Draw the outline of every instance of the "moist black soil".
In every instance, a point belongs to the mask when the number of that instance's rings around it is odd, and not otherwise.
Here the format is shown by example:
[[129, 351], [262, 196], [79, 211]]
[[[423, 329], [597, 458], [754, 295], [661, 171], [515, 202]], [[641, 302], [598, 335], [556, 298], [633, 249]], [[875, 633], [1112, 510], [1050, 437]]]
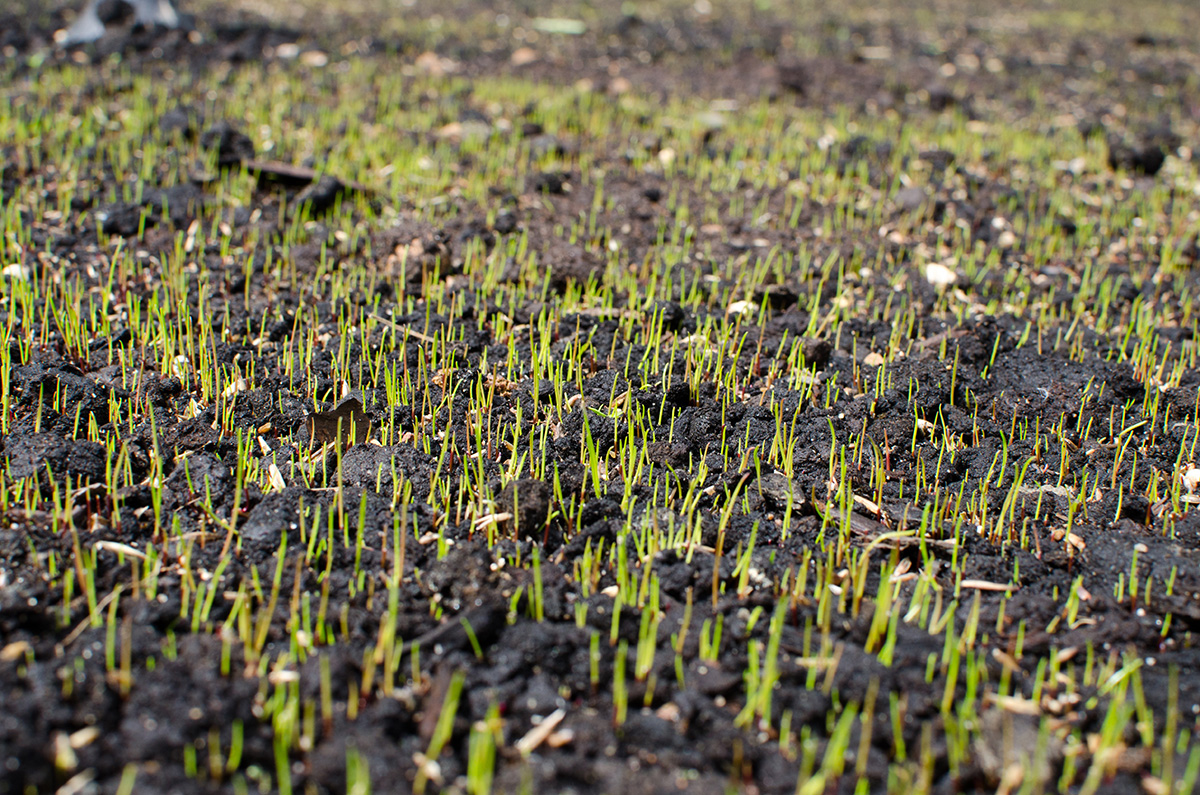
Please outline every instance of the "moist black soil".
[[[1200, 510], [1161, 496], [1194, 455], [1200, 371], [1187, 366], [1160, 388], [1127, 358], [1141, 340], [1093, 332], [1091, 316], [1031, 329], [1024, 316], [935, 313], [940, 291], [887, 236], [785, 238], [733, 219], [708, 238], [710, 257], [731, 259], [779, 244], [910, 271], [908, 354], [887, 365], [893, 388], [872, 388], [893, 327], [863, 298], [893, 289], [869, 268], [820, 286], [790, 273], [749, 299], [767, 307], [764, 323], [744, 322], [732, 400], [715, 373], [685, 381], [683, 355], [665, 343], [659, 383], [630, 383], [626, 363], [648, 353], [621, 332], [630, 319], [683, 341], [706, 322], [681, 299], [648, 306], [619, 293], [605, 312], [554, 313], [555, 301], [604, 271], [603, 249], [571, 241], [562, 230], [593, 210], [573, 138], [546, 134], [532, 118], [510, 130], [567, 164], [460, 212], [437, 225], [408, 214], [356, 244], [317, 229], [309, 245], [278, 251], [298, 275], [293, 293], [266, 292], [263, 263], [247, 270], [209, 255], [206, 308], [224, 324], [214, 361], [255, 375], [233, 405], [235, 436], [218, 432], [221, 403], [202, 403], [150, 355], [120, 365], [109, 358], [130, 332], [91, 340], [89, 358], [72, 354], [58, 332], [13, 353], [4, 480], [50, 496], [69, 478], [72, 502], [60, 514], [9, 504], [0, 539], [0, 792], [344, 792], [361, 765], [377, 792], [468, 792], [471, 740], [490, 730], [498, 741], [494, 792], [795, 792], [914, 791], [1081, 790], [1087, 786], [1088, 738], [1102, 734], [1114, 687], [1133, 668], [1141, 678], [1136, 707], [1098, 781], [1103, 792], [1159, 792], [1167, 768], [1181, 781], [1200, 725]], [[1108, 163], [1131, 194], [1188, 172], [1200, 97], [1193, 69], [1197, 25], [1166, 35], [1118, 22], [1102, 32], [1028, 25], [1008, 34], [994, 16], [932, 18], [891, 7], [874, 18], [846, 12], [642, 15], [600, 10], [580, 37], [546, 37], [529, 63], [513, 38], [483, 41], [448, 22], [432, 47], [465, 80], [500, 72], [610, 97], [626, 92], [774, 101], [842, 113], [1014, 124], [1050, 104], [1108, 145]], [[15, 81], [93, 63], [84, 97], [120, 99], [122, 70], [216, 75], [234, 65], [291, 68], [281, 44], [353, 58], [421, 60], [428, 39], [371, 39], [371, 18], [266, 20], [219, 8], [175, 31], [141, 30], [113, 11], [111, 32], [95, 46], [62, 52], [51, 43], [70, 11], [0, 16], [6, 73]], [[21, 216], [33, 245], [24, 265], [38, 277], [91, 277], [99, 231], [154, 253], [172, 247], [196, 217], [211, 217], [211, 174], [181, 186], [144, 185], [139, 200], [98, 206], [82, 199], [58, 220]], [[315, 218], [367, 189], [351, 174], [324, 177], [264, 160], [239, 125], [181, 106], [163, 111], [150, 135], [168, 143], [199, 138], [216, 167], [259, 174], [254, 205], [222, 209], [230, 235], [268, 239], [301, 206]], [[342, 355], [354, 372], [376, 354], [383, 340], [344, 336], [337, 318], [368, 311], [412, 332], [405, 367], [425, 367], [418, 342], [468, 324], [418, 403], [389, 405], [382, 383], [347, 394], [331, 375], [311, 395], [275, 349], [311, 304], [321, 309], [313, 372]], [[454, 276], [468, 246], [499, 247], [523, 234], [549, 273], [546, 294], [515, 308], [519, 331], [498, 339], [488, 318], [515, 310], [464, 298], [449, 314], [404, 313], [399, 295]], [[1002, 246], [999, 212], [1052, 213], [1012, 195], [1002, 152], [989, 173], [961, 168], [962, 153], [929, 150], [918, 157], [942, 176], [934, 190], [900, 189], [884, 220], [917, 217], [930, 229], [950, 210], [984, 250]], [[619, 601], [612, 567], [584, 568], [601, 543], [610, 550], [625, 529], [675, 521], [656, 494], [684, 495], [701, 472], [699, 543], [652, 556], [659, 592], [657, 649], [635, 670], [643, 611]], [[978, 696], [944, 664], [947, 636], [902, 619], [889, 662], [870, 638], [881, 564], [889, 560], [935, 583], [952, 632], [978, 624], [972, 661], [992, 695], [967, 717], [942, 705]], [[622, 258], [640, 264], [653, 247], [671, 180], [634, 170], [625, 151], [599, 153], [613, 205], [598, 212], [597, 227], [621, 230]], [[1111, 300], [1114, 316], [1148, 304], [1175, 309], [1156, 331], [1171, 367], [1195, 342], [1196, 240], [1182, 240], [1172, 280], [1125, 279]], [[499, 442], [480, 461], [470, 391], [488, 361], [531, 360], [545, 337], [565, 361], [585, 338], [592, 353], [571, 365], [561, 420], [545, 378], [497, 384], [486, 421]], [[781, 601], [778, 594], [841, 530], [850, 549], [872, 561], [863, 602], [841, 595], [825, 616], [815, 596]], [[913, 503], [914, 486], [936, 470], [945, 494], [1006, 496], [1027, 459], [1021, 538], [980, 534], [969, 505]], [[405, 249], [412, 254], [407, 280], [331, 300], [314, 279], [329, 248], [350, 264]], [[857, 313], [803, 343], [823, 406], [773, 381], [778, 350], [846, 295]], [[894, 141], [857, 137], [829, 149], [827, 167], [885, 183]], [[755, 465], [728, 443], [771, 445], [778, 404], [796, 423], [791, 472]], [[777, 616], [778, 668], [769, 721], [741, 715]], [[591, 446], [603, 457], [631, 433], [644, 440], [652, 477], [610, 461], [601, 485], [581, 462]], [[1069, 305], [1091, 249], [1080, 244], [1074, 256], [1033, 275], [1059, 305]], [[43, 158], [5, 148], [0, 192], [52, 179]], [[107, 451], [79, 428], [118, 429], [131, 485], [109, 494]], [[848, 704], [856, 707], [840, 775], [814, 780]], [[94, 555], [96, 606], [78, 590], [65, 602], [61, 570]], [[1005, 269], [1030, 268], [1018, 242], [993, 279], [973, 284], [978, 306], [1006, 296]], [[447, 19], [526, 18], [522, 9], [456, 2], [440, 10]], [[1157, 390], [1157, 420], [1110, 437], [1109, 423], [1142, 404]], [[235, 627], [238, 599], [250, 599], [261, 649], [246, 649]], [[248, 457], [279, 472], [283, 488], [238, 484]], [[1153, 270], [1159, 248], [1120, 250], [1108, 267]], [[496, 496], [490, 522], [464, 511], [481, 476]], [[831, 471], [831, 444], [862, 437], [867, 456]], [[41, 339], [39, 315], [6, 305], [1, 315], [30, 339]], [[831, 473], [870, 500], [841, 507], [828, 503]], [[437, 759], [426, 759], [447, 699], [462, 688]], [[1139, 739], [1146, 724], [1184, 739], [1152, 753]], [[153, 584], [130, 575], [150, 546], [162, 560]], [[888, 534], [911, 527], [930, 511], [928, 544]], [[649, 428], [613, 407], [621, 395], [656, 419]], [[733, 146], [715, 129], [702, 155], [727, 158]], [[1181, 182], [1173, 200], [1195, 215], [1196, 194]], [[151, 269], [120, 289], [151, 291], [157, 277]], [[114, 401], [135, 400], [140, 416], [112, 416]], [[307, 558], [299, 539], [325, 539], [322, 554]], [[104, 168], [91, 168], [92, 196], [103, 195]], [[1087, 595], [1068, 619], [1065, 604], [1073, 589]], [[888, 477], [876, 491], [871, 448]], [[1130, 574], [1156, 590], [1133, 597]], [[720, 622], [715, 651], [701, 636]], [[1109, 680], [1082, 675], [1111, 663]], [[186, 602], [208, 595], [204, 617]], [[893, 778], [907, 758], [914, 780]], [[161, 467], [161, 496], [148, 480]], [[524, 456], [520, 477], [503, 474]]]

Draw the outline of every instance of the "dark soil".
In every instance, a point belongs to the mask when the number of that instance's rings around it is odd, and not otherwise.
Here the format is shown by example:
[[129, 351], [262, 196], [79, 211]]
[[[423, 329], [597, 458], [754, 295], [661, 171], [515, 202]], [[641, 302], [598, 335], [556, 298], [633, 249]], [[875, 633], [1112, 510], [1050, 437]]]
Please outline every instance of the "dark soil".
[[[547, 328], [548, 305], [604, 268], [601, 256], [560, 233], [592, 208], [577, 169], [539, 175], [435, 226], [410, 215], [337, 253], [350, 262], [406, 246], [449, 279], [468, 245], [494, 246], [523, 233], [549, 269], [548, 294], [515, 309], [525, 330], [497, 339], [487, 319], [509, 308], [465, 303], [446, 315], [405, 316], [396, 294], [428, 285], [429, 267], [376, 292], [330, 301], [316, 281], [323, 240], [287, 252], [298, 278], [294, 294], [267, 294], [263, 270], [211, 262], [207, 311], [228, 318], [216, 361], [254, 367], [254, 387], [238, 395], [233, 423], [253, 445], [213, 430], [220, 405], [202, 405], [150, 356], [131, 362], [132, 380], [109, 360], [110, 339], [94, 339], [88, 361], [67, 353], [59, 335], [12, 358], [5, 480], [48, 495], [71, 478], [70, 522], [9, 504], [0, 545], [0, 792], [117, 792], [134, 769], [137, 792], [274, 791], [281, 720], [309, 726], [303, 747], [286, 749], [294, 791], [345, 792], [349, 759], [366, 763], [376, 792], [410, 792], [456, 674], [465, 677], [451, 736], [426, 791], [466, 791], [470, 733], [496, 705], [501, 721], [495, 792], [795, 792], [804, 765], [823, 760], [837, 710], [852, 702], [874, 709], [851, 727], [845, 774], [816, 791], [901, 790], [888, 776], [903, 747], [924, 776], [910, 791], [996, 792], [1014, 758], [1049, 789], [1079, 790], [1087, 773], [1064, 774], [1079, 749], [1056, 738], [1033, 764], [1039, 718], [991, 705], [971, 721], [966, 747], [952, 747], [943, 702], [945, 636], [902, 621], [890, 665], [868, 650], [873, 601], [824, 618], [811, 598], [784, 605], [773, 725], [741, 721], [750, 651], [767, 642], [779, 583], [838, 530], [826, 522], [831, 443], [861, 436], [888, 453], [881, 503], [853, 508], [851, 546], [928, 573], [943, 590], [958, 633], [977, 609], [988, 689], [1002, 681], [1073, 738], [1100, 733], [1110, 703], [1103, 683], [1042, 685], [1045, 661], [1057, 657], [1063, 670], [1140, 661], [1142, 719], [1200, 736], [1200, 510], [1144, 496], [1195, 449], [1200, 372], [1191, 367], [1159, 395], [1158, 422], [1131, 430], [1137, 470], [1098, 429], [1146, 399], [1149, 376], [1115, 354], [1137, 343], [1075, 327], [1080, 345], [1025, 344], [1027, 319], [1001, 314], [955, 318], [931, 313], [939, 293], [888, 241], [807, 237], [814, 263], [838, 251], [911, 271], [912, 353], [887, 366], [893, 387], [876, 394], [872, 351], [886, 349], [892, 327], [862, 297], [891, 285], [866, 271], [843, 283], [860, 314], [805, 344], [828, 409], [768, 381], [775, 350], [810, 327], [809, 307], [838, 301], [837, 289], [788, 275], [755, 299], [771, 308], [734, 364], [740, 396], [730, 402], [711, 378], [629, 384], [623, 366], [646, 352], [625, 339], [617, 314], [568, 314]], [[1128, 180], [1165, 180], [1164, 161], [1188, 164], [1200, 103], [1194, 67], [1197, 26], [1166, 36], [1116, 24], [1109, 33], [1032, 28], [1019, 36], [952, 17], [907, 25], [898, 9], [871, 19], [828, 10], [803, 21], [764, 11], [736, 22], [682, 15], [674, 22], [604, 11], [586, 36], [553, 40], [536, 63], [514, 66], [515, 41], [499, 49], [451, 33], [433, 45], [467, 79], [500, 71], [603, 93], [633, 90], [665, 96], [760, 97], [857, 114], [935, 115], [1013, 124], [1043, 102], [1091, 127]], [[6, 74], [23, 80], [79, 59], [97, 64], [88, 90], [109, 97], [121, 69], [218, 71], [221, 64], [268, 62], [285, 42], [333, 52], [351, 35], [363, 45], [349, 58], [415, 59], [428, 42], [361, 38], [371, 19], [350, 19], [347, 35], [308, 15], [282, 26], [242, 16], [200, 16], [187, 31], [137, 31], [121, 20], [95, 48], [60, 53], [49, 45], [68, 13], [0, 14]], [[302, 375], [285, 373], [273, 344], [290, 337], [297, 312], [321, 306], [313, 372], [326, 372], [343, 341], [336, 317], [363, 308], [428, 337], [464, 321], [468, 327], [421, 405], [388, 405], [382, 386], [346, 396], [332, 376], [319, 383], [316, 407]], [[632, 672], [642, 611], [613, 603], [611, 569], [589, 584], [579, 572], [598, 544], [613, 545], [621, 528], [678, 518], [643, 508], [659, 493], [684, 492], [703, 467], [701, 545], [652, 559], [661, 592], [657, 651], [643, 676]], [[70, 219], [25, 218], [35, 248], [55, 254], [43, 272], [86, 276], [101, 231], [161, 251], [215, 200], [203, 179], [111, 205], [73, 207]], [[184, 106], [159, 116], [160, 140], [199, 139], [222, 169], [257, 163], [256, 205], [227, 211], [238, 240], [281, 227], [281, 207], [308, 207], [315, 218], [364, 186], [265, 165], [241, 130]], [[523, 422], [521, 441], [480, 464], [495, 495], [495, 544], [464, 510], [475, 436], [467, 396], [485, 361], [528, 360], [545, 334], [565, 360], [573, 338], [589, 339], [593, 354], [567, 382], [568, 409], [551, 435], [538, 432], [553, 417], [546, 382], [527, 379], [497, 390], [489, 413], [499, 439]], [[958, 449], [937, 474], [947, 494], [973, 494], [986, 479], [996, 503], [1010, 491], [1017, 464], [1030, 458], [1027, 543], [979, 534], [968, 506], [941, 506], [931, 525], [944, 546], [872, 542], [922, 515], [912, 485], [936, 468], [945, 437]], [[960, 170], [955, 152], [919, 155], [944, 176], [939, 193], [899, 191], [890, 218], [954, 213], [990, 248], [1006, 181]], [[653, 246], [668, 182], [637, 172], [608, 152], [606, 191], [618, 200], [597, 223], [622, 232], [623, 257], [640, 264]], [[95, 555], [96, 594], [123, 587], [111, 625], [90, 626], [84, 596], [67, 605], [47, 566], [70, 566], [82, 550]], [[600, 495], [580, 461], [589, 443], [604, 453], [632, 433], [643, 434], [655, 473], [632, 486], [633, 507], [622, 505], [627, 471], [612, 460]], [[769, 446], [777, 403], [798, 422], [792, 476], [722, 453], [724, 438]], [[1194, 240], [1184, 275], [1168, 284], [1127, 281], [1110, 311], [1127, 313], [1148, 302], [1189, 308], [1197, 285]], [[1129, 724], [1124, 755], [1102, 777], [1102, 792], [1140, 791], [1164, 771]], [[648, 308], [619, 294], [614, 306], [683, 339], [706, 319], [675, 301]], [[829, 169], [862, 168], [884, 184], [891, 142], [862, 138], [831, 151]], [[121, 454], [135, 485], [106, 494], [107, 451], [78, 428], [121, 429]], [[240, 587], [264, 621], [262, 654], [246, 649], [228, 625]], [[3, 149], [0, 195], [51, 177], [21, 153]], [[282, 474], [284, 489], [239, 488], [239, 448]], [[733, 258], [764, 244], [737, 219], [711, 241], [714, 257]], [[154, 586], [133, 579], [127, 550], [154, 545], [163, 561]], [[1039, 277], [1068, 306], [1083, 262], [1065, 262]], [[532, 121], [517, 133], [573, 162], [579, 142], [545, 134]], [[616, 721], [614, 672], [621, 642], [628, 644], [628, 716]], [[394, 630], [396, 687], [385, 695], [375, 644]], [[610, 405], [625, 393], [659, 423], [635, 429]], [[1194, 345], [1195, 319], [1157, 330], [1177, 351]], [[714, 660], [701, 658], [700, 626], [721, 620], [724, 634]], [[341, 439], [344, 448], [304, 481], [313, 446]], [[860, 495], [875, 495], [869, 456], [846, 469]], [[1126, 588], [1136, 548], [1136, 573], [1157, 583], [1151, 599], [1130, 598]], [[389, 605], [388, 580], [400, 527], [405, 538], [402, 579]], [[955, 590], [955, 578], [1006, 584], [1020, 571], [1013, 592]], [[479, 19], [490, 4], [442, 3], [445, 18]], [[381, 340], [350, 339], [350, 370], [379, 350]], [[300, 531], [336, 542], [307, 566]], [[836, 663], [812, 674], [823, 620]], [[135, 676], [126, 683], [108, 662], [113, 633]], [[202, 621], [184, 606], [201, 585], [216, 595]], [[1077, 578], [1089, 596], [1071, 625], [1063, 608]], [[1004, 296], [1004, 274], [975, 286], [979, 305]], [[134, 397], [147, 411], [135, 420], [110, 415], [115, 400]], [[530, 753], [515, 750], [545, 720], [560, 721]], [[1165, 751], [1180, 777], [1192, 750], [1187, 739]], [[941, 70], [965, 54], [1003, 69]], [[1061, 468], [1089, 484], [1085, 500], [1059, 484]], [[235, 773], [209, 753], [228, 754], [236, 734], [243, 745]], [[309, 707], [288, 718], [273, 710], [291, 693]], [[1126, 269], [1153, 263], [1156, 250], [1130, 250]], [[294, 649], [297, 604], [312, 646]], [[754, 536], [749, 586], [735, 567]], [[15, 318], [30, 339], [40, 338], [39, 316]], [[147, 483], [160, 462], [164, 479], [160, 506]], [[790, 714], [792, 747], [781, 747], [779, 715]], [[501, 475], [521, 455], [529, 462], [515, 481]], [[170, 538], [155, 536], [157, 513], [170, 518]], [[1196, 213], [1195, 193], [1181, 188], [1178, 200]], [[1051, 341], [1070, 321], [1040, 329]], [[395, 439], [373, 433], [394, 419]], [[736, 511], [719, 511], [737, 488]], [[392, 495], [411, 488], [407, 510]], [[266, 329], [267, 346], [244, 329]], [[1003, 267], [1029, 267], [1017, 253]], [[797, 38], [821, 43], [800, 53]]]

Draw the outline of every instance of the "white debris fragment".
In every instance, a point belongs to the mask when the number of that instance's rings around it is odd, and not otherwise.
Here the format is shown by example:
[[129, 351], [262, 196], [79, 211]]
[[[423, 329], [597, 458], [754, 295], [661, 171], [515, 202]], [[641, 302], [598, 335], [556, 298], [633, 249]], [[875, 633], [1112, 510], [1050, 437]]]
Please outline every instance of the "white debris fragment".
[[957, 274], [951, 269], [940, 263], [930, 263], [925, 270], [925, 276], [928, 281], [936, 287], [944, 287], [953, 284], [957, 281]]

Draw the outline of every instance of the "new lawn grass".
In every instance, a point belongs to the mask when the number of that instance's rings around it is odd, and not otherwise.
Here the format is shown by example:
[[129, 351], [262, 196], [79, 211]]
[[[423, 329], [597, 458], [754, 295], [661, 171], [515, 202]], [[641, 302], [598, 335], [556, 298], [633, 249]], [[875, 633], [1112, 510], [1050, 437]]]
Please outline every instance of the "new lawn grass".
[[[1200, 773], [1200, 673], [1194, 632], [1200, 619], [1200, 404], [1195, 305], [1198, 210], [1188, 9], [1151, 3], [1127, 18], [1080, 6], [935, 16], [897, 4], [829, 11], [761, 3], [750, 9], [660, 3], [626, 13], [566, 5], [540, 15], [470, 6], [383, 17], [350, 7], [343, 35], [316, 24], [299, 39], [270, 26], [249, 63], [230, 56], [201, 14], [198, 34], [167, 33], [165, 60], [131, 45], [69, 54], [19, 49], [4, 65], [0, 334], [1, 530], [0, 753], [10, 774], [0, 791], [119, 791], [788, 791], [1191, 792]], [[310, 183], [324, 173], [340, 180], [319, 200]]]

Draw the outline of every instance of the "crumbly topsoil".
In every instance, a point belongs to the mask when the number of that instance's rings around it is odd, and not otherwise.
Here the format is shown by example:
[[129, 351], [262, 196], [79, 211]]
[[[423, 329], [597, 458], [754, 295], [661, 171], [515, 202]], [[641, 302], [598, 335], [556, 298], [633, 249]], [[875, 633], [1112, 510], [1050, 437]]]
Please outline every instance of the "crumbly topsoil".
[[[81, 280], [101, 291], [148, 296], [163, 288], [160, 262], [188, 236], [201, 236], [169, 322], [212, 320], [210, 366], [247, 374], [246, 385], [209, 401], [152, 348], [129, 346], [128, 317], [81, 347], [45, 324], [45, 300], [0, 308], [9, 329], [4, 487], [9, 492], [0, 548], [0, 792], [341, 792], [365, 770], [375, 792], [466, 791], [476, 783], [470, 748], [497, 743], [493, 791], [566, 792], [1100, 791], [1157, 793], [1186, 780], [1200, 726], [1200, 516], [1191, 487], [1168, 497], [1195, 457], [1200, 372], [1195, 367], [1196, 214], [1197, 24], [1164, 31], [1145, 16], [1089, 26], [1086, 12], [1043, 25], [1038, 8], [907, 13], [903, 5], [702, 14], [689, 4], [640, 15], [565, 7], [547, 18], [587, 17], [583, 34], [512, 35], [538, 29], [522, 7], [505, 7], [506, 28], [487, 25], [493, 3], [410, 8], [410, 33], [365, 11], [341, 21], [313, 12], [282, 23], [219, 7], [183, 31], [137, 31], [121, 18], [97, 46], [63, 53], [50, 45], [68, 10], [0, 16], [10, 109], [48, 76], [90, 62], [85, 84], [62, 92], [82, 112], [114, 113], [136, 73], [212, 82], [207, 105], [162, 103], [147, 137], [164, 163], [194, 145], [211, 153], [188, 183], [113, 187], [109, 166], [0, 142], [0, 195], [27, 235], [6, 279]], [[1108, 154], [1089, 189], [1098, 201], [1068, 216], [1039, 202], [1019, 152], [911, 151], [903, 138], [843, 135], [821, 147], [825, 168], [879, 188], [875, 235], [841, 231], [814, 192], [791, 227], [755, 225], [748, 213], [705, 219], [703, 192], [589, 129], [546, 131], [534, 111], [501, 127], [470, 83], [502, 73], [607, 102], [629, 95], [777, 103], [844, 118], [991, 125], [1069, 124]], [[250, 131], [221, 115], [225, 75], [236, 69], [326, 69], [361, 58], [459, 82], [448, 124], [479, 125], [558, 159], [519, 182], [498, 179], [484, 199], [448, 195], [455, 212], [419, 213], [353, 174], [267, 164]], [[677, 284], [711, 283], [773, 250], [797, 254], [737, 306], [642, 298], [666, 216], [681, 187], [694, 205], [694, 257], [679, 261]], [[505, 251], [515, 239], [537, 254], [539, 290], [503, 306], [472, 289], [471, 252]], [[1157, 372], [1138, 365], [1139, 338], [1097, 328], [1100, 307], [1068, 316], [1090, 266], [1112, 275], [1105, 318], [1157, 311]], [[1155, 240], [1154, 217], [1122, 231], [1096, 220], [1164, 185], [1191, 238]], [[720, 370], [690, 374], [683, 348], [732, 313], [746, 312]], [[950, 286], [917, 253], [938, 247], [942, 224], [967, 230], [984, 276], [952, 262]], [[70, 177], [89, 186], [55, 217], [31, 217], [12, 198]], [[689, 543], [642, 557], [629, 531], [670, 525], [694, 515]], [[1047, 257], [1010, 220], [1046, 216], [1073, 247]], [[355, 199], [398, 207], [390, 222], [340, 229], [339, 203]], [[379, 353], [423, 387], [408, 403], [389, 400], [376, 363]], [[784, 186], [737, 186], [745, 204], [779, 216], [791, 207]], [[248, 203], [230, 206], [217, 194], [228, 168], [258, 174]], [[377, 273], [350, 294], [325, 294], [332, 262]], [[111, 284], [106, 264], [118, 244], [145, 252], [143, 269]], [[688, 158], [745, 157], [714, 123]], [[1004, 311], [1021, 273], [1051, 313]], [[546, 347], [568, 374], [562, 394], [530, 365]], [[899, 340], [887, 308], [900, 273], [911, 322]], [[764, 464], [782, 417], [791, 424], [788, 468]], [[664, 164], [657, 130], [634, 123], [626, 139]], [[609, 295], [604, 307], [557, 309], [590, 282]], [[880, 648], [879, 594], [894, 592], [891, 649]], [[303, 208], [310, 218], [302, 245], [281, 245], [281, 232]], [[530, 278], [522, 262], [498, 259], [498, 285]], [[287, 346], [310, 346], [307, 373], [285, 367]], [[250, 266], [226, 255], [220, 236], [258, 251]], [[467, 175], [487, 164], [465, 144], [456, 168]], [[116, 462], [86, 431], [120, 435]], [[599, 168], [609, 202], [596, 209], [589, 176]], [[894, 183], [909, 169], [932, 175], [919, 189]], [[363, 336], [338, 318], [384, 318]], [[250, 462], [280, 480], [239, 483]], [[632, 374], [647, 357], [661, 357], [656, 380]], [[620, 581], [612, 549], [631, 559], [632, 583]], [[515, 358], [523, 378], [500, 378], [495, 366]], [[490, 490], [491, 514], [476, 511], [478, 483]], [[920, 588], [929, 592], [926, 609], [903, 615]], [[936, 479], [942, 503], [912, 496]], [[829, 258], [857, 263], [813, 279]], [[782, 376], [800, 366], [812, 372], [808, 387]], [[771, 654], [770, 699], [756, 691]], [[604, 461], [603, 481], [587, 466], [591, 449]], [[445, 127], [394, 134], [454, 137]], [[629, 329], [659, 329], [650, 348]], [[572, 234], [591, 214], [596, 238]], [[844, 480], [861, 500], [838, 504]], [[452, 298], [420, 303], [431, 285]], [[634, 438], [644, 457], [621, 461]], [[1170, 277], [1154, 277], [1170, 248]]]

